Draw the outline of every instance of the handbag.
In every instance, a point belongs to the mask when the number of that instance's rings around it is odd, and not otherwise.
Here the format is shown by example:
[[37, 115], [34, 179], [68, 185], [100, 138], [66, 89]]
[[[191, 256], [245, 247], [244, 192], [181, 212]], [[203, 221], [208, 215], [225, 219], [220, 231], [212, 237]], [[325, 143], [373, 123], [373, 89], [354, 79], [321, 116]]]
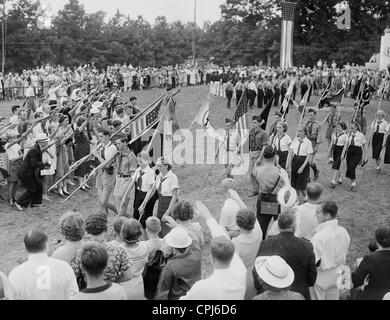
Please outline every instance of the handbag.
[[[260, 201], [260, 211], [262, 215], [268, 215], [277, 216], [279, 213], [279, 204], [276, 200], [276, 202], [270, 201]], [[279, 183], [280, 178], [279, 176], [272, 190], [268, 190], [268, 195], [271, 196], [273, 192]]]

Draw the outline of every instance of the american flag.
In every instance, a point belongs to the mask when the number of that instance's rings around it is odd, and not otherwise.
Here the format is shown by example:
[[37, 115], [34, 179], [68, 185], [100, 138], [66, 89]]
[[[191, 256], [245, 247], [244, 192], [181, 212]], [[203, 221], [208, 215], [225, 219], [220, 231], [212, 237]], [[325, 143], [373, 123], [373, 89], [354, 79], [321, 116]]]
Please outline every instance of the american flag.
[[248, 129], [247, 125], [246, 114], [248, 111], [248, 102], [247, 95], [248, 89], [245, 89], [240, 99], [233, 117], [233, 120], [237, 126], [237, 129], [241, 137], [245, 137], [248, 133]]
[[157, 103], [156, 103], [154, 107], [139, 118], [134, 121], [130, 124], [131, 139], [130, 143], [134, 142], [139, 138], [147, 131], [152, 128], [152, 127], [158, 123], [161, 117], [160, 113], [161, 107], [163, 101], [162, 99]]
[[293, 54], [293, 39], [294, 19], [296, 3], [294, 2], [282, 2], [282, 27], [281, 46], [280, 63], [280, 67], [283, 69], [289, 68], [293, 66], [292, 58]]

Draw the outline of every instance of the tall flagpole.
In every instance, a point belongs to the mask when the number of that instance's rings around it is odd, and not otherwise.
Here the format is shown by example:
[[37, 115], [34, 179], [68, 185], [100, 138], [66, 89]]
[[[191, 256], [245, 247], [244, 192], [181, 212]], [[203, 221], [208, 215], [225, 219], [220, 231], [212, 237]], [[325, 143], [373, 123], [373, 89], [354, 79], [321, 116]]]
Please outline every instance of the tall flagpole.
[[2, 17], [2, 73], [4, 76], [5, 68], [5, 4], [6, 0], [3, 0]]
[[196, 59], [196, 25], [197, 27], [196, 20], [197, 2], [197, 0], [194, 0], [194, 16], [193, 33], [193, 42], [192, 46], [193, 60], [193, 64], [195, 67]]

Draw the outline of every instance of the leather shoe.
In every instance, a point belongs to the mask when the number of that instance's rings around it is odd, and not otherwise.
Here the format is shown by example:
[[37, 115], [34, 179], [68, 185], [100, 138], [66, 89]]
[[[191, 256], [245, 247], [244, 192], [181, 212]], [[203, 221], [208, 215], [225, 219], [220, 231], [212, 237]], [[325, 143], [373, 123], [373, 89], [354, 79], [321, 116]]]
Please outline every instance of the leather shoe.
[[356, 186], [351, 186], [351, 190], [352, 192], [356, 192]]
[[331, 183], [330, 188], [335, 189], [336, 185], [337, 184]]
[[249, 197], [253, 197], [258, 196], [258, 193], [251, 193], [253, 194], [249, 195]]
[[15, 207], [16, 207], [18, 211], [25, 211], [25, 209], [20, 205], [16, 202], [15, 203]]

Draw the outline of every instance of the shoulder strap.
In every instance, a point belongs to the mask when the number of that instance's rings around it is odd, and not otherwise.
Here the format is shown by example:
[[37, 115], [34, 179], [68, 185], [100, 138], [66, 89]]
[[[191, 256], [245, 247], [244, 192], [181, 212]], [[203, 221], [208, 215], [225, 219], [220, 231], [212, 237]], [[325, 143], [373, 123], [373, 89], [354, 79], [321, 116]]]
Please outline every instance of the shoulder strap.
[[275, 185], [273, 186], [272, 190], [270, 190], [267, 188], [269, 194], [272, 194], [276, 188], [280, 180], [280, 176], [278, 176], [278, 180], [277, 178]]

